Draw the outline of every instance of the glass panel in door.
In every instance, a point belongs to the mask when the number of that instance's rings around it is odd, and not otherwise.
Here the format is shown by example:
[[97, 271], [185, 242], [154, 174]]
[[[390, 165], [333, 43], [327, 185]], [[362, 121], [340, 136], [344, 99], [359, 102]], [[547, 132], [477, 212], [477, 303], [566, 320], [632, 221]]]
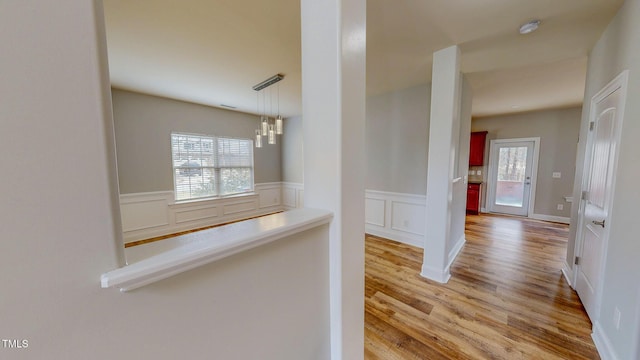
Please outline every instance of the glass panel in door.
[[527, 163], [527, 157], [528, 147], [524, 146], [518, 147], [500, 147], [499, 150], [495, 197], [495, 204], [502, 206], [509, 206], [521, 208], [524, 204], [525, 190], [525, 183]]

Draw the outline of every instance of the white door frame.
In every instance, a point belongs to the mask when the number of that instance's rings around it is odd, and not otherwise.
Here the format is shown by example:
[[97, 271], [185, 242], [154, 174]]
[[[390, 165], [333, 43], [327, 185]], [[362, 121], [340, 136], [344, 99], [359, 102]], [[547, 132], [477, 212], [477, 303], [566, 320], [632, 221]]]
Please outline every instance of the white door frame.
[[[614, 139], [615, 143], [613, 151], [614, 153], [614, 163], [612, 164], [611, 181], [610, 200], [607, 205], [607, 215], [610, 216], [613, 204], [613, 199], [617, 174], [619, 151], [619, 145], [621, 137], [627, 91], [628, 76], [629, 70], [624, 70], [592, 97], [590, 104], [588, 124], [595, 122], [596, 118], [599, 114], [595, 114], [596, 104], [604, 99], [618, 89], [622, 89], [618, 112], [620, 115], [619, 120], [616, 124]], [[592, 151], [590, 151], [592, 146], [594, 133], [588, 130], [582, 173], [582, 177], [580, 190], [580, 194], [587, 189], [591, 165]], [[583, 235], [585, 200], [580, 198], [577, 219], [577, 228], [574, 249], [574, 258], [582, 254], [583, 240]], [[608, 249], [608, 242], [612, 220], [608, 219], [607, 225], [603, 230], [602, 249], [599, 274], [602, 275], [606, 266], [606, 257]], [[602, 284], [603, 278], [602, 276], [596, 285], [595, 294], [594, 319], [590, 319], [594, 325], [599, 318], [602, 296]], [[578, 267], [581, 265], [574, 264], [573, 271], [573, 284], [577, 284], [579, 274]]]
[[[490, 177], [496, 166], [493, 156], [497, 144], [513, 142], [534, 142], [532, 165], [531, 174], [530, 197], [527, 212], [527, 217], [531, 218], [534, 210], [537, 178], [539, 159], [540, 137], [531, 137], [527, 138], [496, 139], [490, 140], [489, 163], [487, 177], [487, 182], [496, 180]], [[495, 186], [489, 184], [487, 188], [486, 205], [487, 211], [492, 212], [493, 205], [489, 201], [494, 198]]]

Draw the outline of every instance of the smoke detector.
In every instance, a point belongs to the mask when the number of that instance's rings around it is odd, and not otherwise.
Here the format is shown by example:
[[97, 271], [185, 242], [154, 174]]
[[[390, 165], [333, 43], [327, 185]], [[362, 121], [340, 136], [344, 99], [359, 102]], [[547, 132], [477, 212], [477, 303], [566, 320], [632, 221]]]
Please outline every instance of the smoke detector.
[[539, 26], [541, 22], [540, 20], [532, 20], [522, 25], [519, 29], [519, 33], [522, 34], [528, 34], [538, 29]]

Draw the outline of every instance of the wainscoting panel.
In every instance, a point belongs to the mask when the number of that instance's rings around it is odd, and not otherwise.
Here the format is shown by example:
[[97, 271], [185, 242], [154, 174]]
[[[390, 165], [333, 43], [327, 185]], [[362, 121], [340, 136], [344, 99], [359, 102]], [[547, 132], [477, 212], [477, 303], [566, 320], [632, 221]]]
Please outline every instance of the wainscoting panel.
[[157, 228], [162, 228], [168, 226], [170, 222], [169, 216], [166, 210], [169, 203], [173, 201], [173, 192], [152, 192], [141, 194], [127, 194], [120, 196], [123, 232], [129, 232]]
[[283, 189], [281, 183], [271, 183], [267, 184], [261, 184], [260, 188], [257, 191], [259, 195], [259, 208], [264, 208], [277, 206], [281, 206], [281, 200]]
[[293, 189], [294, 206], [283, 206], [282, 201], [283, 183], [272, 183], [256, 184], [254, 193], [199, 201], [175, 202], [173, 191], [127, 194], [121, 194], [120, 199], [124, 239], [126, 243], [175, 233], [244, 219], [297, 207], [301, 203], [302, 183], [297, 187], [288, 187]]
[[422, 248], [424, 247], [424, 226], [426, 197], [422, 195], [386, 192], [371, 190], [365, 190], [365, 212], [366, 216], [365, 231], [370, 234], [390, 239]]
[[215, 218], [219, 216], [219, 210], [218, 206], [204, 206], [200, 207], [196, 207], [188, 209], [180, 210], [175, 210], [175, 220], [176, 224], [179, 224], [192, 221], [208, 219]]
[[425, 204], [415, 204], [397, 201], [393, 201], [391, 204], [391, 229], [417, 235], [424, 236]]
[[282, 185], [282, 202], [283, 206], [287, 209], [300, 208], [304, 207], [304, 197], [303, 184], [299, 183], [283, 182]]
[[254, 210], [258, 207], [256, 203], [255, 199], [253, 200], [244, 201], [225, 204], [223, 206], [223, 215], [230, 215], [244, 212], [248, 212]]
[[381, 227], [385, 227], [385, 211], [386, 201], [381, 199], [377, 199], [365, 198], [365, 223]]
[[296, 190], [292, 188], [289, 188], [283, 187], [282, 191], [283, 201], [283, 205], [289, 208], [295, 208], [296, 206]]

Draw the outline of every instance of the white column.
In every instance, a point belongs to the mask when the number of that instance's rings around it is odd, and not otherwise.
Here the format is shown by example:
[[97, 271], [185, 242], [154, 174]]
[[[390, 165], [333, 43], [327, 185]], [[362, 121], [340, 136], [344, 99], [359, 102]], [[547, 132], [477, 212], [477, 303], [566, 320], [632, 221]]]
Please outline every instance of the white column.
[[331, 359], [355, 360], [363, 359], [364, 343], [364, 183], [365, 163], [364, 150], [365, 96], [366, 0], [301, 0], [302, 28], [302, 89], [304, 152], [304, 176], [305, 206], [333, 210], [334, 218], [330, 226], [330, 262]]
[[459, 121], [460, 101], [460, 74], [459, 70], [460, 52], [458, 46], [453, 46], [434, 53], [433, 66], [431, 108], [427, 179], [425, 235], [424, 257], [421, 276], [446, 284], [450, 277], [448, 264], [447, 243], [451, 233], [452, 187], [460, 125]]

